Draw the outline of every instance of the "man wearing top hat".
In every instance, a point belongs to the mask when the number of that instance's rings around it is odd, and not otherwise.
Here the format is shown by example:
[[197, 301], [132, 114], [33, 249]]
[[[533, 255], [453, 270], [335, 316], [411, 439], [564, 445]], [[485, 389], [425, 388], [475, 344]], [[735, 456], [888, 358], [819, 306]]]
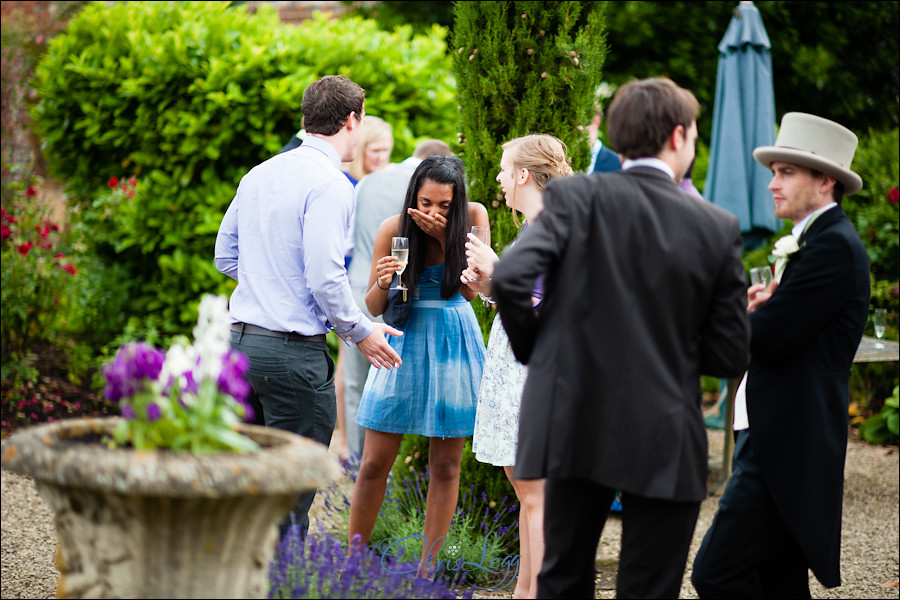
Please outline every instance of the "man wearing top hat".
[[735, 415], [736, 440], [733, 469], [712, 524], [703, 541], [693, 566], [692, 581], [700, 597], [731, 598], [810, 597], [807, 568], [827, 588], [840, 586], [840, 547], [844, 465], [846, 456], [850, 367], [866, 324], [870, 293], [870, 280], [866, 250], [840, 205], [843, 195], [860, 191], [863, 181], [849, 168], [857, 145], [857, 136], [837, 123], [805, 113], [786, 113], [775, 146], [756, 148], [754, 158], [773, 172], [771, 183], [776, 216], [793, 221], [792, 234], [776, 242], [776, 280], [764, 289], [763, 283], [747, 289], [751, 336], [751, 363], [736, 395]]

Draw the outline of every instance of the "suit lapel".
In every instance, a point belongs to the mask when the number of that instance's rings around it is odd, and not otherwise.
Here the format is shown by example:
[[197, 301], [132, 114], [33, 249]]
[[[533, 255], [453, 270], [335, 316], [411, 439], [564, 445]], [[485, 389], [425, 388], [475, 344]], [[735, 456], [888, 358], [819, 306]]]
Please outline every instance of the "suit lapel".
[[822, 231], [846, 215], [840, 206], [836, 206], [819, 215], [813, 222], [809, 224], [805, 230], [801, 235], [798, 241], [802, 249], [805, 243]]
[[[804, 252], [806, 245], [820, 233], [847, 216], [839, 205], [822, 213], [811, 223], [807, 227], [802, 233], [798, 241], [799, 249], [796, 253], [798, 256]], [[786, 275], [794, 259], [790, 258], [785, 266], [783, 276]]]

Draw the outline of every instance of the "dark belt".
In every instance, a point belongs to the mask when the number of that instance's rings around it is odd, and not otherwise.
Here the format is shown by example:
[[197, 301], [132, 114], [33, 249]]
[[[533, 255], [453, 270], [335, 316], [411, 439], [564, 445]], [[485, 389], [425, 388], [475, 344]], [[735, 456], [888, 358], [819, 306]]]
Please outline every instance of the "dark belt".
[[326, 334], [320, 334], [309, 336], [302, 335], [292, 332], [278, 332], [250, 324], [242, 323], [233, 323], [231, 326], [231, 331], [246, 334], [259, 335], [296, 341], [317, 342], [326, 342]]

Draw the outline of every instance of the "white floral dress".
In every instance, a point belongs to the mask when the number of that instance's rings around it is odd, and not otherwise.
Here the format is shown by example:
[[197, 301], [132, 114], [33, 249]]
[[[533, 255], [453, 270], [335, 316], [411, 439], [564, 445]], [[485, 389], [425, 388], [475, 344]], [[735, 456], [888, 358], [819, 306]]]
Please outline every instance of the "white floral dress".
[[527, 367], [518, 362], [514, 356], [500, 318], [499, 314], [495, 316], [490, 334], [477, 403], [473, 440], [473, 450], [478, 461], [498, 466], [514, 466], [518, 437], [520, 404], [525, 381], [527, 376]]

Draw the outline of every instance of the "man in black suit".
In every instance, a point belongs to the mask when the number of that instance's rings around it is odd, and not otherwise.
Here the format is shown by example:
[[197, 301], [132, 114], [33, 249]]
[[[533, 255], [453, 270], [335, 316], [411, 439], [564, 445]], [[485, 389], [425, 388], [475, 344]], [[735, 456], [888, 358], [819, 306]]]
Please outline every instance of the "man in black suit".
[[794, 222], [792, 234], [776, 242], [776, 280], [766, 290], [761, 283], [747, 290], [752, 335], [750, 368], [736, 394], [734, 467], [714, 520], [695, 559], [692, 581], [701, 597], [732, 598], [809, 597], [808, 568], [826, 588], [840, 585], [840, 546], [844, 464], [846, 455], [850, 367], [864, 330], [870, 297], [870, 277], [866, 250], [840, 205], [843, 195], [860, 191], [862, 179], [849, 168], [857, 145], [857, 137], [841, 125], [813, 115], [790, 112], [784, 116], [775, 146], [756, 148], [754, 158], [774, 173], [770, 184], [777, 216]]
[[[617, 597], [677, 597], [700, 504], [707, 494], [707, 440], [701, 408], [701, 373], [723, 378], [739, 376], [747, 367], [749, 338], [739, 224], [734, 215], [685, 195], [676, 184], [695, 156], [697, 98], [666, 78], [630, 82], [619, 89], [608, 110], [610, 140], [626, 160], [621, 171], [553, 179], [544, 192], [545, 210], [500, 259], [493, 274], [493, 292], [514, 353], [529, 369], [521, 407], [516, 477], [530, 479], [546, 477], [545, 555], [538, 581], [538, 597], [593, 598], [596, 548], [616, 489], [623, 493], [623, 538], [617, 585]], [[545, 275], [545, 295], [539, 314], [532, 309], [531, 292], [539, 275]]]

